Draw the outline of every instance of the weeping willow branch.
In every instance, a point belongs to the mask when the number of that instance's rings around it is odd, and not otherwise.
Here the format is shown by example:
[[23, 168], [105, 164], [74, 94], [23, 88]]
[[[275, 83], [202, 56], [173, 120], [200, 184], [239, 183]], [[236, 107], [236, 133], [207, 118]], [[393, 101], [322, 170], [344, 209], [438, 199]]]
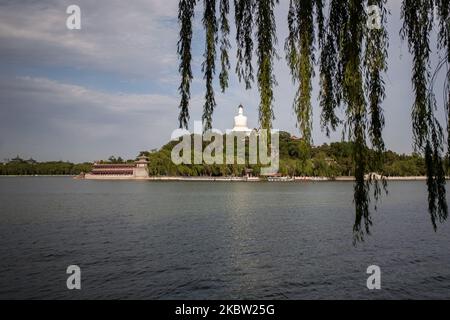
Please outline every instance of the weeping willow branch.
[[[381, 156], [385, 148], [382, 133], [384, 126], [384, 119], [382, 105], [385, 95], [384, 81], [382, 75], [387, 71], [387, 46], [386, 17], [385, 0], [372, 1], [348, 0], [330, 0], [328, 22], [323, 38], [318, 42], [323, 44], [320, 60], [320, 104], [322, 108], [321, 123], [328, 136], [340, 123], [335, 111], [341, 106], [345, 107], [345, 112], [347, 120], [344, 124], [344, 130], [353, 146], [352, 154], [354, 166], [355, 183], [354, 187], [355, 221], [353, 229], [355, 242], [364, 240], [364, 234], [370, 234], [370, 229], [372, 222], [370, 211], [370, 188], [374, 185], [374, 198], [377, 203], [381, 193], [381, 188], [378, 181], [373, 179], [369, 174], [369, 170], [377, 171], [381, 170]], [[369, 30], [366, 25], [367, 17], [365, 10], [367, 4], [378, 5], [382, 13], [381, 29], [377, 30]], [[377, 151], [377, 157], [371, 158], [368, 150], [367, 141], [371, 143]], [[382, 186], [386, 188], [386, 183], [382, 180]]]
[[415, 101], [412, 110], [414, 143], [416, 150], [422, 151], [425, 155], [425, 159], [427, 171], [428, 205], [432, 223], [435, 230], [437, 229], [436, 221], [442, 221], [446, 220], [448, 213], [445, 189], [445, 174], [443, 168], [442, 154], [443, 150], [442, 146], [443, 136], [442, 129], [434, 114], [436, 106], [436, 102], [433, 90], [428, 90], [430, 78], [429, 63], [431, 49], [430, 48], [430, 33], [433, 27], [434, 0], [404, 0], [402, 6], [402, 16], [404, 20], [402, 31], [402, 37], [407, 39], [410, 51], [413, 56], [413, 73], [412, 82], [415, 95]]
[[322, 109], [321, 120], [321, 125], [328, 137], [331, 131], [335, 131], [341, 122], [336, 115], [336, 109], [340, 106], [342, 97], [342, 65], [340, 57], [341, 55], [341, 48], [344, 25], [348, 19], [348, 1], [335, 0], [331, 0], [329, 6], [329, 17], [325, 35], [324, 36], [323, 45], [320, 60], [320, 105]]
[[320, 46], [321, 48], [323, 43], [325, 32], [325, 28], [324, 7], [324, 0], [314, 0], [314, 2], [316, 13], [316, 21], [318, 25], [318, 37]]
[[277, 41], [276, 30], [276, 26], [274, 14], [274, 7], [278, 0], [259, 0], [256, 4], [256, 20], [255, 22], [256, 26], [257, 52], [258, 72], [257, 76], [258, 80], [258, 87], [260, 94], [259, 117], [261, 128], [266, 129], [272, 128], [272, 120], [274, 119], [273, 108], [273, 86], [276, 85], [276, 81], [273, 71], [273, 60], [278, 57], [275, 47]]
[[388, 12], [385, 7], [386, 0], [371, 0], [368, 5], [376, 5], [380, 10], [381, 17], [380, 17], [382, 25], [380, 29], [372, 29], [366, 28], [366, 43], [364, 64], [366, 76], [365, 82], [366, 94], [368, 98], [370, 117], [369, 133], [371, 142], [378, 155], [381, 155], [385, 150], [385, 145], [382, 135], [382, 131], [385, 124], [385, 120], [383, 114], [382, 103], [385, 97], [385, 84], [381, 74], [387, 71], [388, 43], [388, 35], [385, 27]]
[[204, 0], [204, 10], [203, 23], [206, 33], [206, 40], [204, 57], [205, 59], [202, 65], [202, 72], [204, 72], [204, 78], [206, 82], [206, 88], [205, 101], [202, 118], [205, 130], [212, 129], [212, 115], [216, 104], [214, 94], [214, 90], [212, 82], [214, 77], [215, 71], [216, 48], [217, 40], [217, 32], [218, 30], [216, 18], [216, 0]]
[[[322, 2], [314, 0], [290, 0], [288, 19], [289, 34], [285, 43], [286, 59], [290, 68], [292, 77], [294, 84], [299, 83], [293, 105], [294, 111], [297, 117], [297, 122], [304, 139], [310, 143], [312, 142], [312, 109], [311, 98], [312, 88], [312, 79], [314, 75], [314, 65], [315, 61], [314, 50], [315, 35], [314, 20], [314, 4], [318, 3], [318, 10], [322, 10]], [[320, 23], [322, 24], [322, 33], [323, 31], [323, 14], [318, 14]]]
[[429, 132], [429, 125], [428, 121], [431, 110], [428, 98], [429, 68], [429, 61], [430, 51], [429, 37], [433, 24], [433, 10], [434, 8], [432, 0], [404, 0], [402, 7], [402, 16], [404, 20], [402, 31], [402, 37], [407, 38], [410, 50], [413, 56], [413, 75], [412, 82], [415, 95], [415, 100], [412, 111], [413, 119], [413, 130], [415, 146], [418, 149], [424, 149]]
[[223, 93], [228, 87], [229, 76], [228, 72], [230, 68], [230, 65], [228, 52], [231, 47], [229, 39], [230, 28], [228, 18], [230, 8], [229, 7], [229, 0], [220, 0], [220, 5], [219, 9], [220, 15], [220, 29], [221, 33], [220, 38], [220, 44], [221, 58], [220, 56], [221, 64], [221, 71], [219, 76], [220, 82], [220, 86]]
[[184, 127], [188, 128], [189, 114], [190, 86], [193, 77], [192, 73], [191, 64], [192, 57], [191, 52], [192, 28], [192, 21], [194, 17], [194, 11], [196, 0], [180, 0], [179, 5], [179, 11], [178, 18], [180, 25], [181, 25], [177, 50], [180, 60], [179, 70], [181, 77], [181, 83], [179, 87], [179, 92], [181, 96], [180, 107], [179, 122], [180, 128]]
[[[387, 72], [388, 44], [389, 46], [388, 35], [386, 28], [388, 12], [386, 8], [386, 4], [387, 0], [369, 0], [367, 5], [376, 5], [379, 9], [381, 23], [380, 28], [366, 28], [364, 65], [365, 75], [365, 89], [368, 100], [369, 118], [369, 138], [375, 153], [370, 162], [370, 171], [382, 173], [383, 167], [385, 144], [382, 134], [385, 124], [382, 105], [385, 98], [385, 83], [382, 75]], [[369, 179], [373, 186], [373, 194], [376, 203], [380, 198], [383, 189], [387, 193], [387, 182], [383, 175], [381, 181]]]
[[369, 206], [370, 199], [369, 194], [369, 186], [365, 179], [365, 175], [367, 168], [366, 124], [367, 120], [367, 114], [365, 97], [364, 92], [364, 85], [361, 65], [362, 63], [361, 58], [364, 34], [365, 14], [363, 3], [358, 0], [348, 0], [348, 20], [343, 29], [344, 35], [341, 53], [343, 76], [342, 89], [343, 101], [347, 107], [346, 111], [349, 139], [354, 142], [353, 151], [353, 156], [355, 171], [355, 182], [354, 191], [355, 211], [356, 215], [354, 227], [354, 232], [355, 240], [362, 240], [363, 236], [362, 221], [364, 222], [365, 232], [369, 235], [372, 222], [370, 215]]
[[252, 36], [253, 28], [253, 15], [255, 8], [255, 0], [235, 0], [235, 14], [236, 32], [237, 54], [236, 74], [238, 75], [239, 81], [244, 81], [247, 89], [251, 89], [251, 84], [254, 80], [252, 61], [253, 51], [253, 40]]
[[437, 0], [437, 4], [440, 30], [439, 31], [439, 49], [444, 50], [444, 58], [442, 61], [443, 63], [437, 68], [436, 73], [438, 73], [445, 65], [446, 69], [446, 79], [444, 85], [444, 95], [443, 99], [447, 117], [447, 140], [448, 150], [447, 157], [450, 158], [450, 92], [450, 1], [446, 0]]

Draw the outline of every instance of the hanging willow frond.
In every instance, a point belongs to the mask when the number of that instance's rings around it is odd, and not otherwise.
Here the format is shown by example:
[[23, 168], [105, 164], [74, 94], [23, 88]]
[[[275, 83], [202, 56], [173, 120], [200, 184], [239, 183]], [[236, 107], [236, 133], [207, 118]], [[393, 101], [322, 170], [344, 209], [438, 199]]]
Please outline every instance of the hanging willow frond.
[[364, 4], [358, 0], [348, 0], [348, 21], [344, 24], [341, 53], [342, 68], [343, 72], [342, 85], [342, 94], [343, 100], [346, 106], [347, 124], [349, 139], [354, 142], [353, 147], [353, 158], [355, 170], [355, 183], [354, 190], [355, 212], [356, 215], [354, 227], [354, 232], [355, 240], [362, 240], [363, 236], [362, 222], [364, 222], [365, 232], [370, 235], [370, 228], [372, 221], [370, 216], [369, 205], [370, 200], [369, 191], [369, 182], [365, 180], [368, 158], [366, 142], [367, 111], [365, 98], [361, 56], [363, 51], [363, 44], [365, 21], [365, 16]]
[[446, 54], [447, 60], [450, 64], [450, 54], [449, 56], [450, 48], [450, 1], [446, 0], [437, 0], [437, 9], [439, 20], [439, 28], [440, 26], [439, 35], [439, 48], [446, 50]]
[[404, 20], [402, 31], [402, 37], [407, 38], [409, 47], [413, 57], [413, 75], [412, 82], [415, 95], [415, 100], [412, 111], [413, 119], [413, 129], [415, 148], [422, 149], [425, 147], [429, 132], [429, 126], [428, 119], [431, 111], [428, 96], [428, 87], [430, 74], [429, 71], [429, 62], [430, 50], [429, 38], [433, 25], [433, 11], [434, 9], [433, 0], [404, 0], [402, 7], [402, 16]]
[[446, 0], [437, 0], [437, 4], [440, 30], [439, 31], [439, 49], [444, 50], [444, 57], [442, 60], [442, 64], [436, 69], [436, 75], [445, 65], [446, 69], [446, 79], [444, 85], [444, 95], [443, 99], [447, 117], [447, 139], [448, 151], [447, 157], [450, 158], [450, 90], [450, 1]]
[[434, 4], [434, 0], [404, 0], [402, 6], [402, 16], [404, 20], [402, 31], [402, 37], [407, 39], [410, 51], [413, 56], [413, 73], [412, 82], [415, 95], [415, 101], [412, 109], [413, 127], [413, 132], [415, 149], [421, 151], [425, 154], [425, 159], [427, 172], [428, 202], [429, 211], [434, 229], [437, 228], [436, 220], [443, 221], [447, 218], [448, 212], [445, 189], [445, 174], [443, 169], [442, 148], [443, 135], [441, 126], [435, 116], [434, 111], [436, 107], [436, 102], [433, 90], [428, 89], [430, 82], [429, 59], [430, 61], [430, 34], [433, 27]]
[[321, 120], [321, 125], [328, 137], [331, 131], [335, 131], [341, 122], [336, 114], [336, 109], [340, 106], [342, 97], [342, 72], [341, 47], [343, 35], [342, 31], [348, 19], [348, 1], [335, 0], [331, 0], [329, 6], [329, 17], [325, 35], [324, 36], [320, 60], [320, 105], [322, 109]]
[[[369, 208], [370, 202], [370, 191], [373, 181], [368, 174], [369, 169], [375, 167], [369, 158], [367, 142], [368, 138], [380, 151], [384, 150], [384, 143], [382, 137], [382, 130], [384, 126], [381, 104], [384, 98], [384, 83], [381, 74], [386, 71], [387, 43], [384, 18], [382, 29], [372, 33], [366, 28], [366, 1], [354, 0], [331, 0], [329, 6], [329, 14], [327, 27], [324, 35], [320, 60], [320, 104], [322, 108], [321, 123], [327, 134], [336, 129], [340, 122], [336, 115], [337, 107], [344, 106], [347, 120], [344, 124], [344, 128], [348, 135], [348, 139], [352, 142], [352, 154], [355, 180], [354, 191], [355, 214], [354, 233], [354, 241], [362, 241], [365, 234], [370, 234], [370, 228], [372, 221]], [[379, 199], [381, 191], [379, 184], [375, 180], [374, 189], [375, 200]], [[377, 48], [373, 47], [375, 41], [381, 41]], [[371, 120], [368, 120], [368, 109], [370, 110]], [[380, 6], [384, 4], [383, 0], [379, 2]]]
[[204, 58], [205, 59], [202, 65], [202, 72], [204, 72], [204, 78], [206, 82], [206, 88], [205, 101], [202, 118], [204, 125], [204, 129], [208, 130], [212, 128], [212, 115], [216, 104], [214, 94], [214, 90], [212, 82], [214, 77], [215, 71], [216, 48], [217, 40], [217, 32], [218, 30], [216, 18], [216, 0], [204, 0], [204, 8], [203, 25], [206, 32], [206, 38]]
[[324, 7], [324, 0], [314, 0], [314, 3], [316, 15], [316, 21], [318, 25], [318, 37], [320, 46], [321, 48], [324, 40], [325, 30], [325, 24], [324, 11], [323, 13]]
[[220, 4], [219, 8], [220, 16], [220, 44], [221, 58], [220, 56], [221, 64], [221, 71], [219, 76], [221, 89], [223, 93], [228, 87], [229, 76], [228, 72], [230, 68], [230, 65], [228, 52], [231, 47], [229, 39], [230, 28], [228, 18], [230, 8], [229, 7], [229, 0], [220, 0]]
[[446, 50], [446, 54], [447, 60], [450, 64], [450, 54], [449, 56], [450, 46], [450, 1], [446, 0], [437, 0], [437, 9], [439, 20], [439, 48]]
[[287, 63], [291, 71], [292, 78], [294, 82], [298, 77], [298, 70], [297, 65], [298, 67], [298, 54], [297, 47], [299, 35], [299, 28], [297, 18], [297, 12], [296, 12], [298, 0], [290, 0], [287, 20], [288, 22], [288, 28], [289, 32], [285, 42], [285, 49], [286, 55], [285, 55]]
[[235, 0], [235, 14], [236, 32], [237, 54], [237, 60], [236, 71], [239, 81], [244, 81], [246, 85], [246, 89], [251, 89], [251, 84], [254, 80], [252, 61], [253, 53], [253, 40], [252, 36], [253, 30], [253, 15], [255, 8], [255, 0]]
[[258, 71], [257, 75], [258, 79], [258, 87], [260, 94], [259, 117], [261, 128], [266, 129], [272, 129], [272, 120], [274, 119], [273, 108], [273, 86], [276, 85], [276, 80], [273, 71], [273, 60], [278, 57], [275, 46], [277, 42], [275, 17], [274, 16], [274, 11], [275, 3], [278, 3], [278, 0], [258, 0], [256, 4], [255, 12], [256, 18], [255, 22], [256, 26], [257, 52]]
[[381, 28], [377, 29], [372, 29], [366, 28], [366, 43], [364, 63], [365, 71], [365, 86], [368, 99], [370, 114], [369, 134], [372, 145], [380, 157], [385, 150], [385, 145], [382, 135], [382, 131], [385, 124], [385, 120], [383, 114], [382, 103], [385, 97], [385, 83], [381, 75], [387, 71], [388, 45], [388, 35], [385, 27], [387, 20], [387, 13], [386, 4], [387, 0], [371, 0], [368, 5], [375, 5], [380, 9]]
[[192, 21], [194, 17], [194, 11], [196, 0], [180, 0], [179, 5], [179, 9], [178, 20], [180, 24], [180, 28], [179, 39], [177, 47], [177, 52], [180, 58], [179, 70], [181, 77], [181, 82], [179, 90], [181, 97], [180, 105], [179, 124], [180, 128], [188, 128], [189, 114], [190, 86], [193, 77], [192, 73], [191, 64], [192, 57], [191, 52], [192, 30]]
[[[374, 157], [371, 158], [370, 165], [370, 171], [382, 173], [385, 148], [385, 144], [382, 134], [385, 124], [382, 105], [385, 98], [385, 83], [382, 75], [387, 72], [388, 45], [389, 47], [388, 34], [386, 28], [388, 11], [386, 7], [387, 0], [369, 0], [367, 5], [374, 5], [378, 7], [380, 16], [380, 28], [366, 28], [365, 43], [364, 68], [365, 74], [365, 86], [366, 96], [368, 100], [369, 120], [368, 133], [372, 147], [375, 151]], [[383, 175], [381, 181], [376, 179], [372, 181], [369, 176], [369, 180], [373, 185], [373, 194], [376, 203], [381, 196], [383, 189], [387, 194], [387, 182]]]
[[314, 50], [315, 33], [314, 22], [314, 6], [315, 0], [291, 0], [289, 6], [288, 20], [289, 34], [285, 43], [286, 59], [290, 68], [293, 82], [299, 84], [293, 105], [294, 111], [297, 117], [297, 123], [304, 138], [308, 143], [312, 143], [312, 106], [311, 102], [312, 86], [312, 79], [314, 75], [314, 65], [315, 61]]

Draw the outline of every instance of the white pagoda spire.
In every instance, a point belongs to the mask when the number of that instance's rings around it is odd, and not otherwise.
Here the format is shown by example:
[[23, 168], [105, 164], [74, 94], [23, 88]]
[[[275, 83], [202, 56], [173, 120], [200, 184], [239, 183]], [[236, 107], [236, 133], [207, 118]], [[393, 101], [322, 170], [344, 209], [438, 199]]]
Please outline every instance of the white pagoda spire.
[[242, 105], [239, 105], [238, 110], [238, 115], [234, 117], [234, 127], [232, 131], [235, 132], [244, 132], [249, 133], [252, 131], [248, 128], [247, 123], [247, 118], [248, 117], [244, 116], [244, 109]]

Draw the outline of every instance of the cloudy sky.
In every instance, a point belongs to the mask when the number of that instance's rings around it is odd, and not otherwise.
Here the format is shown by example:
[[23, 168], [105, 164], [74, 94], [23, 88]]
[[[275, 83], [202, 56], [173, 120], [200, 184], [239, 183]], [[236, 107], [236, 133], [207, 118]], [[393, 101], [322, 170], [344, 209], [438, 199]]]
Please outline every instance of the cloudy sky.
[[[0, 0], [0, 161], [18, 155], [43, 160], [90, 161], [116, 155], [133, 159], [138, 151], [158, 148], [170, 139], [171, 133], [178, 125], [179, 82], [176, 49], [178, 29], [176, 0], [102, 0], [98, 1], [78, 0], [50, 0], [28, 1]], [[389, 72], [386, 79], [388, 97], [384, 104], [386, 119], [385, 139], [389, 148], [399, 152], [411, 152], [410, 108], [412, 101], [410, 78], [410, 58], [406, 44], [400, 40], [400, 0], [389, 0], [391, 15], [389, 19], [390, 45]], [[246, 91], [231, 73], [231, 88], [221, 95], [216, 78], [216, 100], [218, 104], [214, 117], [214, 127], [223, 130], [230, 128], [239, 103], [245, 105], [250, 127], [257, 127], [258, 90]], [[281, 59], [276, 64], [276, 76], [279, 84], [275, 91], [275, 127], [299, 135], [291, 105], [295, 92], [285, 60]], [[191, 120], [201, 120], [204, 84], [200, 73], [204, 44], [199, 5], [195, 25], [193, 45], [194, 56], [193, 67], [195, 75], [191, 108]], [[276, 11], [280, 56], [284, 57], [283, 44], [287, 34], [286, 20], [288, 0], [282, 0]], [[67, 30], [66, 25], [66, 8], [73, 3], [81, 7], [82, 30]], [[314, 144], [330, 142], [320, 130], [320, 113], [317, 100], [317, 80], [314, 85]], [[335, 134], [331, 140], [340, 140], [340, 134]], [[432, 57], [435, 63], [438, 58], [437, 54]]]

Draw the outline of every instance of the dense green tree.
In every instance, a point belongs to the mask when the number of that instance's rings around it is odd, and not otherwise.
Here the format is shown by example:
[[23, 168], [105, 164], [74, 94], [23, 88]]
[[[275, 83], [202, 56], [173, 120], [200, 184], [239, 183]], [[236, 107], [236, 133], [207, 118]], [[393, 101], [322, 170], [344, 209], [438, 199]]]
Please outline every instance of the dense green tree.
[[0, 164], [0, 175], [77, 175], [83, 172], [85, 173], [91, 171], [92, 167], [92, 163], [86, 163], [74, 164], [69, 162], [55, 161], [54, 162], [30, 163], [24, 162], [17, 163], [19, 162], [11, 162], [3, 164]]

